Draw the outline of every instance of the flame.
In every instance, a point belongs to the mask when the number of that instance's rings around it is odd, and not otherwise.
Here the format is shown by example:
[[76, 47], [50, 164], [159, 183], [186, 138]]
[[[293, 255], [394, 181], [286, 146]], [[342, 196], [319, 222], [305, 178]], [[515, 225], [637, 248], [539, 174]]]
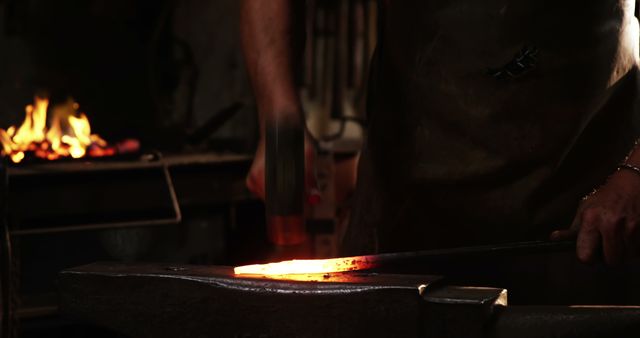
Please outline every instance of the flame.
[[19, 163], [29, 154], [42, 159], [55, 160], [64, 157], [81, 158], [88, 154], [95, 157], [115, 155], [115, 148], [109, 146], [99, 135], [91, 134], [91, 128], [87, 116], [83, 113], [78, 113], [79, 105], [72, 100], [52, 108], [52, 118], [49, 128], [47, 128], [47, 113], [49, 106], [49, 100], [45, 98], [35, 97], [34, 104], [25, 106], [25, 119], [19, 127], [12, 126], [6, 129], [0, 129], [0, 141], [2, 145], [2, 155], [7, 156], [15, 163]]
[[289, 276], [293, 279], [300, 279], [295, 276], [308, 275], [316, 275], [314, 278], [318, 275], [331, 273], [353, 271], [370, 269], [377, 266], [376, 261], [370, 256], [358, 256], [352, 257], [325, 259], [303, 260], [294, 260], [275, 263], [251, 265], [235, 267], [233, 272], [237, 275], [259, 275], [267, 277], [272, 276], [277, 276], [284, 277]]

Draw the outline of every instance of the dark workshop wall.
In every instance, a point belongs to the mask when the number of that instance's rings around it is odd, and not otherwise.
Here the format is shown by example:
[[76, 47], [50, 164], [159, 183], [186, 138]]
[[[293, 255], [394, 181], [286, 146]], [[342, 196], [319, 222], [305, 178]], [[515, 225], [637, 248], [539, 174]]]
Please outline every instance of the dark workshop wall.
[[139, 137], [155, 146], [165, 147], [183, 143], [185, 134], [196, 129], [223, 108], [239, 101], [245, 103], [245, 108], [214, 135], [212, 139], [233, 140], [243, 148], [250, 148], [255, 131], [255, 115], [239, 49], [238, 34], [239, 2], [235, 0], [134, 1], [124, 0], [0, 0], [0, 128], [22, 121], [24, 107], [36, 91], [46, 89], [54, 99], [61, 100], [70, 95], [75, 97], [90, 117], [95, 131], [108, 137]]

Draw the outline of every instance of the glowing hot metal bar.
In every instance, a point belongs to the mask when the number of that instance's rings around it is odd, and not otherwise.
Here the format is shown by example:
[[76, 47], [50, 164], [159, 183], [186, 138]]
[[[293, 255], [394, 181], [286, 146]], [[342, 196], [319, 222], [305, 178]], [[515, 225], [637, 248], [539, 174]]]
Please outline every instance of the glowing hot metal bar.
[[536, 241], [532, 242], [511, 243], [494, 246], [480, 246], [412, 252], [396, 253], [328, 259], [308, 260], [294, 260], [267, 264], [242, 266], [234, 268], [234, 274], [239, 275], [284, 276], [288, 275], [319, 274], [353, 271], [384, 268], [384, 266], [392, 266], [400, 262], [409, 262], [426, 264], [443, 259], [485, 256], [503, 256], [523, 254], [560, 252], [575, 250], [575, 242], [570, 241], [556, 242], [543, 242]]
[[266, 276], [275, 275], [315, 274], [364, 270], [375, 268], [377, 265], [377, 259], [373, 256], [358, 256], [352, 257], [326, 259], [302, 260], [294, 260], [275, 263], [242, 266], [234, 268], [235, 275], [262, 275]]

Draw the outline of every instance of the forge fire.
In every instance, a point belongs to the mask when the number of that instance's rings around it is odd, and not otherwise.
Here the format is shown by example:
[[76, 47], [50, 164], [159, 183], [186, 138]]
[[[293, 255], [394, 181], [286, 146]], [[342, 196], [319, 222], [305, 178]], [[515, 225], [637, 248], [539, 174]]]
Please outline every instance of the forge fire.
[[[0, 141], [2, 145], [2, 156], [8, 156], [13, 163], [20, 163], [26, 158], [32, 157], [47, 160], [56, 160], [62, 158], [81, 158], [87, 156], [94, 157], [111, 156], [116, 153], [116, 149], [110, 145], [98, 135], [91, 133], [91, 127], [87, 116], [79, 111], [79, 104], [71, 99], [64, 103], [50, 107], [48, 98], [34, 97], [34, 103], [25, 107], [25, 118], [20, 126], [12, 126], [6, 129], [0, 129]], [[51, 114], [47, 113], [51, 110]]]

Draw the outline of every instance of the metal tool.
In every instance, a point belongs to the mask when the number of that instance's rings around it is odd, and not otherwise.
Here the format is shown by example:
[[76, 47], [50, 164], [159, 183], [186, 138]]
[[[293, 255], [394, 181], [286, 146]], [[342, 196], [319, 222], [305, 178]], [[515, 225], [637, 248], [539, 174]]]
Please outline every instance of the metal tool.
[[640, 329], [640, 307], [507, 306], [506, 290], [499, 288], [452, 286], [440, 277], [419, 275], [391, 275], [372, 273], [338, 273], [310, 282], [235, 277], [230, 268], [210, 266], [170, 266], [158, 264], [125, 265], [109, 263], [97, 263], [61, 272], [59, 280], [62, 312], [70, 317], [102, 326], [132, 337], [384, 337], [440, 337], [444, 338], [517, 337], [635, 337]]
[[266, 125], [266, 143], [265, 176], [267, 229], [268, 236], [272, 243], [283, 246], [301, 244], [307, 239], [303, 214], [304, 210], [305, 161], [304, 150], [304, 130], [302, 126], [284, 121], [277, 121]]

